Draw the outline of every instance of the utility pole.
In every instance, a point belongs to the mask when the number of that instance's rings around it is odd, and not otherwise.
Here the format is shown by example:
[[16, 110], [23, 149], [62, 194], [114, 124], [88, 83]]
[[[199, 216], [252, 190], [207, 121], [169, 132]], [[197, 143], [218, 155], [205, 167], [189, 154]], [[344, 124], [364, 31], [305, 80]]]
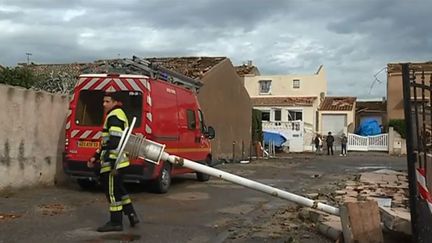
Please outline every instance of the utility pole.
[[30, 63], [30, 56], [33, 54], [31, 53], [27, 52], [25, 53], [27, 56], [27, 65], [31, 64]]

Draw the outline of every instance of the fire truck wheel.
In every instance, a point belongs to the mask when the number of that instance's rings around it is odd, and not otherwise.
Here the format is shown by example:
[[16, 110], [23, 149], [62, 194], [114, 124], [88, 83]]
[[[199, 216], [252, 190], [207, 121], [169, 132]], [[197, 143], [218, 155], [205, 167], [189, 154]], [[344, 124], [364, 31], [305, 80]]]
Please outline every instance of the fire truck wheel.
[[[196, 172], [197, 180], [202, 182], [207, 181], [210, 179], [210, 175], [198, 172]], [[207, 157], [205, 163], [205, 165], [209, 166], [210, 164], [211, 166], [211, 158], [209, 157]]]
[[80, 187], [84, 190], [87, 190], [95, 188], [96, 184], [96, 182], [95, 181], [91, 181], [87, 179], [77, 179], [77, 182]]
[[159, 193], [162, 194], [167, 192], [170, 186], [171, 182], [171, 167], [169, 163], [163, 163], [163, 167], [159, 177], [152, 182], [152, 189], [155, 193]]

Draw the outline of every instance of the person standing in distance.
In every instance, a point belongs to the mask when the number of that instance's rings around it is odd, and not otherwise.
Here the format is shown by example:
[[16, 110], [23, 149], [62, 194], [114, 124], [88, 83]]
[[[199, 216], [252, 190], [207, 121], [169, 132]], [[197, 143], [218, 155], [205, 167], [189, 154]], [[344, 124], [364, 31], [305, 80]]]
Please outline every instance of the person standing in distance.
[[328, 136], [326, 137], [327, 149], [327, 154], [330, 155], [330, 154], [332, 155], [334, 154], [333, 149], [334, 137], [333, 137], [331, 132], [328, 132]]

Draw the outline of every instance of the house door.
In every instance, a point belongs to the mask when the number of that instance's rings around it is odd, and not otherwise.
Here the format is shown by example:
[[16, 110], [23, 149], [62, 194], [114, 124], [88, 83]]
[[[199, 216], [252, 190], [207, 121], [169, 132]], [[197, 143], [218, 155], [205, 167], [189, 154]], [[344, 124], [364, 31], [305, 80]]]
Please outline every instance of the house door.
[[325, 136], [328, 132], [332, 132], [332, 134], [337, 136], [342, 134], [347, 124], [347, 115], [345, 114], [323, 114], [322, 117], [322, 132]]

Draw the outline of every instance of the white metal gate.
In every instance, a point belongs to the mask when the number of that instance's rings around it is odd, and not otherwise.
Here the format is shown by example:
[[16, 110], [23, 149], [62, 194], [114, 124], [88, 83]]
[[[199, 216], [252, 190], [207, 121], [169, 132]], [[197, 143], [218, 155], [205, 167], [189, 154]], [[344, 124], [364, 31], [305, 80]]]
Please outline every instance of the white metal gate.
[[362, 136], [350, 133], [348, 133], [348, 139], [347, 150], [352, 151], [388, 151], [388, 134], [383, 134], [372, 136]]

